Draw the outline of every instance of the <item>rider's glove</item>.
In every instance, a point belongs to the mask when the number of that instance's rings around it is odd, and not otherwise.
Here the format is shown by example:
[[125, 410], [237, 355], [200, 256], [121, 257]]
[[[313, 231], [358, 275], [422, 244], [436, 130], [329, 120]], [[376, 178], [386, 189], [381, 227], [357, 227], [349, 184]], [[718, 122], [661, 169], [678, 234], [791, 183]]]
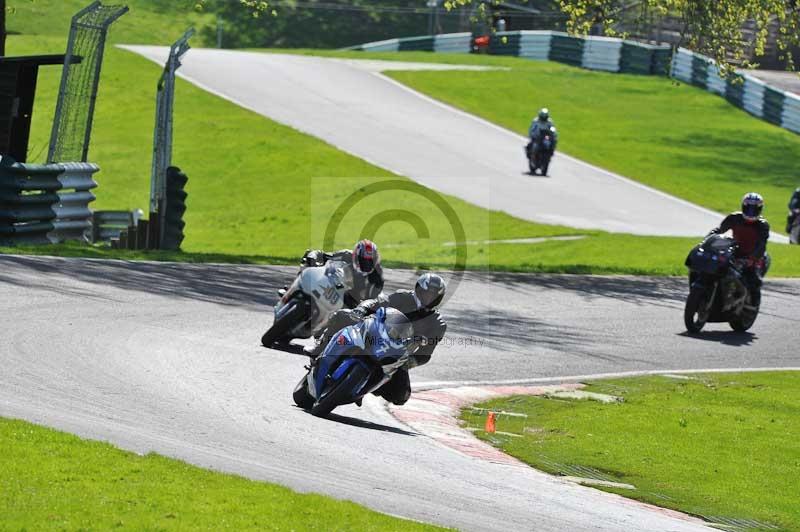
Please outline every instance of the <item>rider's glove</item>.
[[363, 320], [363, 319], [367, 314], [367, 310], [360, 306], [358, 306], [351, 310], [351, 317], [356, 320], [359, 321]]

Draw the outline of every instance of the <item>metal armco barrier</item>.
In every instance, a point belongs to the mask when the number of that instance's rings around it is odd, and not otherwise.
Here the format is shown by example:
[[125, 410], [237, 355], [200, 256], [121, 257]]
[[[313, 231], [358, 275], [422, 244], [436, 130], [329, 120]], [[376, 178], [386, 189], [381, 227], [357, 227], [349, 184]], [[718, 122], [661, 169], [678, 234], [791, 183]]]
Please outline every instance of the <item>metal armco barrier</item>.
[[438, 35], [434, 37], [434, 51], [438, 53], [460, 53], [471, 48], [472, 40], [472, 34], [468, 32], [463, 33], [445, 34]]
[[143, 216], [143, 212], [140, 210], [134, 212], [128, 211], [94, 211], [92, 221], [92, 242], [107, 242], [120, 238], [120, 233], [128, 231], [133, 227], [137, 227]]
[[[605, 37], [579, 37], [556, 31], [526, 30], [522, 31], [499, 32], [491, 35], [488, 53], [495, 55], [506, 55], [538, 60], [550, 60], [594, 70], [642, 74], [666, 75], [670, 63], [671, 47], [651, 45]], [[473, 37], [468, 33], [433, 35], [393, 39], [363, 44], [344, 49], [377, 52], [415, 50], [454, 53], [471, 53]]]
[[757, 117], [796, 133], [800, 133], [800, 97], [771, 86], [748, 74], [737, 72], [726, 79], [721, 77], [718, 66], [712, 59], [680, 47], [672, 57], [671, 76], [675, 79], [697, 86], [724, 97], [734, 105]]
[[98, 185], [92, 177], [100, 168], [93, 163], [33, 164], [18, 163], [6, 155], [0, 159], [0, 242], [6, 244], [29, 243], [57, 243], [69, 240], [88, 240], [92, 215], [89, 205], [96, 198], [90, 191]]

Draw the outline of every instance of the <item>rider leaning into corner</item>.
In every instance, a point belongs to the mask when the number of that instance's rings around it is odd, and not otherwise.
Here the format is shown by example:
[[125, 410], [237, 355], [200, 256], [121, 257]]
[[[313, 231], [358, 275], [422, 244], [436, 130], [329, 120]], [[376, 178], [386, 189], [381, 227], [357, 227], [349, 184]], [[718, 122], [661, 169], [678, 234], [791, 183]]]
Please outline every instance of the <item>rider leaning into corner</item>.
[[346, 249], [329, 253], [319, 250], [307, 250], [301, 260], [301, 268], [321, 266], [330, 261], [339, 261], [352, 270], [348, 276], [353, 278], [353, 287], [345, 294], [344, 303], [346, 307], [351, 309], [363, 301], [378, 297], [384, 286], [383, 272], [380, 262], [380, 255], [376, 244], [369, 240], [365, 239], [356, 243], [353, 250]]
[[796, 210], [800, 210], [800, 188], [797, 188], [794, 192], [792, 196], [788, 205], [789, 213], [787, 217], [787, 222], [786, 231], [787, 233], [791, 232], [791, 228], [797, 215], [795, 212]]
[[529, 153], [534, 144], [538, 141], [543, 131], [547, 131], [549, 128], [553, 128], [553, 150], [555, 150], [558, 139], [554, 124], [550, 119], [550, 114], [548, 108], [543, 108], [539, 111], [537, 117], [532, 122], [529, 129], [529, 137], [530, 141], [527, 147], [528, 153]]
[[407, 367], [398, 369], [391, 380], [374, 393], [394, 404], [401, 405], [407, 402], [411, 394], [410, 380], [408, 370], [428, 363], [436, 347], [442, 340], [446, 331], [446, 323], [437, 309], [446, 293], [446, 284], [443, 278], [437, 274], [426, 273], [419, 277], [413, 290], [400, 290], [387, 296], [382, 294], [374, 299], [365, 301], [352, 310], [340, 310], [332, 316], [326, 330], [316, 344], [305, 349], [306, 353], [314, 359], [320, 355], [337, 332], [346, 327], [354, 325], [381, 308], [394, 308], [403, 313], [412, 324], [414, 337], [409, 350], [411, 354]]
[[765, 252], [770, 231], [769, 223], [761, 215], [764, 203], [761, 195], [752, 191], [742, 198], [741, 212], [735, 212], [727, 216], [722, 222], [720, 226], [712, 230], [708, 235], [719, 234], [732, 230], [734, 239], [738, 245], [737, 257], [743, 259], [745, 266], [742, 273], [752, 295], [752, 302], [757, 308], [760, 304], [762, 279], [766, 274], [769, 267], [769, 255]]

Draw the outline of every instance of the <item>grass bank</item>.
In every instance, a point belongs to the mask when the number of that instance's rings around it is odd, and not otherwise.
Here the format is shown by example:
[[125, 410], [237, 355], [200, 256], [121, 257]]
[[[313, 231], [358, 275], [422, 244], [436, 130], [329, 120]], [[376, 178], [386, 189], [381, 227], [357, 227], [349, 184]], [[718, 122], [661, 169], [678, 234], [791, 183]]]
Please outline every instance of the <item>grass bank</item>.
[[[456, 264], [456, 248], [447, 244], [459, 240], [450, 220], [428, 198], [439, 194], [342, 152], [321, 141], [246, 110], [179, 80], [176, 101], [174, 162], [190, 175], [185, 254], [118, 253], [107, 250], [70, 246], [0, 249], [6, 252], [198, 261], [295, 263], [306, 248], [322, 246], [326, 227], [338, 205], [376, 181], [396, 179], [409, 185], [404, 191], [381, 192], [362, 202], [345, 216], [330, 248], [349, 246], [360, 237], [370, 236], [380, 243], [387, 265], [450, 269]], [[485, 210], [449, 196], [441, 196], [463, 227], [464, 238], [468, 243], [465, 267], [471, 269], [573, 273], [674, 275], [684, 273], [683, 260], [694, 239], [635, 237], [531, 223], [501, 213]], [[161, 71], [158, 65], [125, 51], [109, 46], [105, 60], [89, 158], [101, 165], [94, 209], [146, 209], [148, 202], [155, 85]], [[167, 43], [180, 34], [194, 15], [191, 10], [169, 9], [156, 10], [160, 0], [139, 0], [111, 31], [112, 41]], [[36, 25], [37, 8], [41, 17], [50, 17], [54, 8], [72, 12], [55, 1], [38, 0], [30, 5], [20, 2], [9, 26], [22, 34], [9, 37], [9, 53], [19, 55], [63, 51], [64, 39]], [[42, 160], [45, 156], [60, 70], [52, 67], [42, 69], [31, 137], [30, 160]], [[776, 248], [773, 275], [800, 276], [800, 250]], [[535, 244], [486, 243], [493, 241], [568, 236], [585, 235], [580, 241], [547, 240]], [[423, 233], [393, 215], [407, 211], [426, 224]], [[149, 17], [159, 17], [158, 30], [147, 35]], [[456, 59], [481, 63], [481, 56]]]
[[420, 91], [524, 135], [538, 107], [549, 106], [560, 133], [559, 149], [576, 157], [719, 212], [735, 211], [743, 194], [754, 189], [766, 197], [766, 214], [777, 230], [782, 230], [788, 201], [792, 192], [800, 183], [794, 160], [800, 156], [800, 136], [756, 118], [706, 91], [662, 77], [596, 72], [557, 63], [498, 56], [420, 52], [378, 53], [303, 50], [279, 51], [340, 57], [435, 62], [506, 67], [503, 71], [391, 71], [389, 76]]
[[[501, 416], [496, 429], [519, 437], [477, 432], [478, 436], [537, 468], [556, 474], [575, 475], [575, 465], [593, 469], [603, 478], [636, 486], [636, 490], [608, 489], [625, 496], [709, 518], [717, 523], [722, 519], [753, 520], [787, 530], [800, 530], [800, 507], [796, 504], [800, 487], [800, 426], [795, 422], [800, 403], [800, 372], [696, 375], [686, 379], [655, 377], [594, 381], [585, 389], [624, 398], [622, 403], [605, 404], [595, 401], [532, 397], [512, 397], [488, 402], [477, 406], [493, 410], [527, 414], [527, 419]], [[469, 409], [461, 416], [471, 426], [482, 427], [482, 419]]]
[[9, 530], [80, 530], [125, 528], [137, 530], [400, 530], [440, 530], [439, 528], [380, 514], [353, 503], [313, 494], [300, 494], [279, 486], [206, 470], [152, 453], [144, 456], [120, 450], [108, 444], [84, 439], [24, 422], [0, 418], [0, 477], [2, 528]]

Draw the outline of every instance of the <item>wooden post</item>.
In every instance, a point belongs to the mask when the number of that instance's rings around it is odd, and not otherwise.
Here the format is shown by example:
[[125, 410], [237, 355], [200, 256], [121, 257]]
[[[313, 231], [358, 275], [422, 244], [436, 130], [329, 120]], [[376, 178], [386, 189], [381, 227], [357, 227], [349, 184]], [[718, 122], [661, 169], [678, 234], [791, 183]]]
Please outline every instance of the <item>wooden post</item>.
[[148, 222], [148, 240], [147, 249], [154, 250], [160, 249], [160, 234], [159, 213], [155, 212], [151, 212]]
[[148, 220], [139, 220], [137, 227], [137, 249], [142, 250], [148, 249]]

